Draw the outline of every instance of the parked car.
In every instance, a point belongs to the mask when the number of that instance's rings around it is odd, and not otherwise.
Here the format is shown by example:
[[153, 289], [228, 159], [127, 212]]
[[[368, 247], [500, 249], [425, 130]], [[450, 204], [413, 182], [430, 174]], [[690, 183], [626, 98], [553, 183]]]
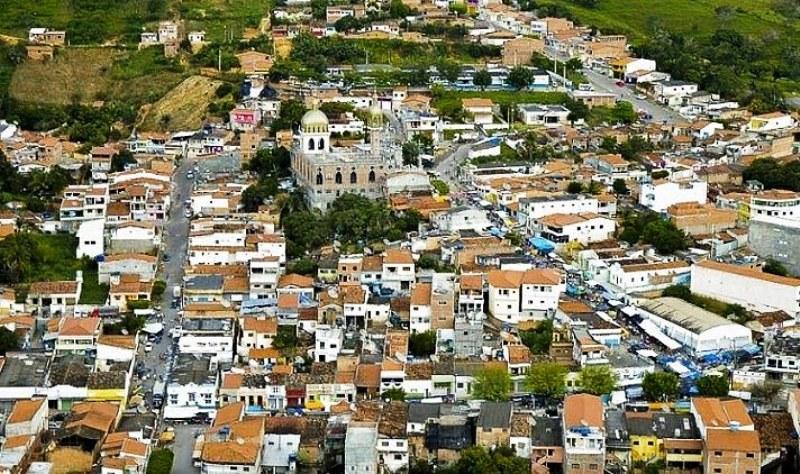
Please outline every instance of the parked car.
[[625, 86], [625, 82], [620, 80], [621, 81], [616, 81], [616, 85], [619, 87], [623, 87]]
[[145, 345], [144, 348], [144, 352], [147, 353], [151, 352], [153, 348], [153, 344], [152, 343], [148, 341]]

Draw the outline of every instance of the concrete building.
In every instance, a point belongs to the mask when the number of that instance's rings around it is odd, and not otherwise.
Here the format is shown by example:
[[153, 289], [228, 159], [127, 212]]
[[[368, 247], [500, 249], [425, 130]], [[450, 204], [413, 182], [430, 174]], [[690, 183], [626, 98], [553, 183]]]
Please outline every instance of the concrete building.
[[800, 318], [800, 279], [769, 274], [746, 266], [722, 263], [706, 260], [692, 266], [691, 275], [691, 291], [695, 293], [731, 303], [739, 304], [749, 309], [762, 312], [781, 310], [795, 318]]
[[376, 449], [378, 438], [377, 426], [375, 422], [350, 422], [348, 425], [345, 440], [344, 461], [346, 473], [361, 474], [373, 474], [377, 472], [378, 464], [378, 454]]
[[750, 329], [677, 298], [666, 297], [643, 301], [637, 312], [654, 326], [664, 335], [683, 346], [687, 350], [697, 356], [710, 353], [714, 353], [724, 350], [735, 350], [752, 343], [752, 333]]
[[792, 274], [800, 275], [800, 246], [796, 245], [800, 237], [800, 193], [777, 190], [771, 190], [762, 192], [752, 196], [750, 204], [750, 219], [748, 227], [748, 241], [753, 250], [763, 258], [771, 258], [783, 264]]
[[703, 205], [707, 202], [708, 183], [702, 181], [691, 180], [687, 181], [658, 181], [642, 184], [639, 197], [639, 204], [656, 212], [664, 212], [671, 206], [675, 204], [692, 202]]
[[587, 394], [568, 395], [564, 401], [564, 407], [562, 419], [564, 455], [563, 472], [567, 474], [600, 474], [604, 472], [606, 447], [605, 440], [604, 411], [600, 397]]
[[597, 198], [588, 195], [572, 194], [562, 193], [564, 194], [550, 194], [542, 196], [527, 197], [519, 199], [519, 205], [518, 220], [521, 225], [528, 226], [529, 231], [533, 231], [529, 224], [542, 217], [555, 214], [564, 214], [599, 213], [599, 202]]
[[562, 276], [553, 269], [533, 269], [525, 271], [505, 270], [491, 270], [488, 275], [489, 294], [487, 311], [500, 321], [516, 324], [523, 321], [545, 318], [549, 314], [553, 314], [557, 308], [560, 295], [564, 288]]
[[690, 270], [689, 264], [684, 261], [672, 261], [670, 262], [636, 263], [613, 262], [608, 269], [608, 282], [617, 287], [626, 294], [647, 292], [661, 290], [674, 284], [684, 283], [689, 276]]
[[575, 242], [585, 245], [594, 242], [607, 240], [614, 235], [616, 224], [614, 220], [594, 213], [581, 213], [579, 214], [552, 214], [534, 220], [533, 227], [537, 235], [557, 244], [564, 244]]
[[525, 104], [519, 104], [517, 107], [517, 114], [520, 121], [526, 125], [531, 126], [557, 127], [569, 124], [568, 117], [570, 113], [569, 109], [561, 105]]

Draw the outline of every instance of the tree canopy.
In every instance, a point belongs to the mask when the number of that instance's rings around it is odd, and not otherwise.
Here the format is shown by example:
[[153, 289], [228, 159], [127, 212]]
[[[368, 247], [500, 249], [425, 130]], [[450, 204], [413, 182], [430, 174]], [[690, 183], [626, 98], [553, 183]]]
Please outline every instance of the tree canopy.
[[678, 250], [683, 250], [688, 247], [689, 239], [672, 221], [664, 220], [656, 213], [649, 211], [645, 212], [632, 212], [624, 217], [623, 224], [624, 228], [619, 238], [631, 244], [642, 242], [653, 245], [657, 251], [663, 254], [671, 254]]
[[565, 378], [568, 372], [567, 368], [554, 362], [542, 362], [532, 365], [525, 381], [526, 388], [535, 394], [545, 396], [552, 399], [564, 397], [566, 388], [566, 383]]
[[504, 367], [495, 365], [491, 365], [482, 367], [475, 375], [472, 387], [472, 398], [490, 401], [507, 401], [513, 388], [513, 384], [510, 376]]
[[414, 333], [409, 335], [409, 351], [413, 356], [423, 358], [427, 357], [435, 353], [436, 347], [436, 334], [433, 330], [420, 333]]
[[727, 396], [729, 391], [729, 382], [727, 376], [723, 375], [704, 375], [697, 380], [697, 388], [701, 396], [710, 397], [720, 397]]
[[616, 378], [608, 365], [587, 365], [580, 370], [579, 379], [579, 383], [581, 391], [595, 395], [602, 395], [607, 394], [614, 390], [616, 383]]
[[680, 381], [676, 374], [668, 372], [655, 372], [653, 373], [647, 373], [643, 379], [642, 386], [645, 396], [650, 401], [666, 401], [671, 400], [678, 396], [680, 392]]
[[771, 158], [761, 158], [753, 161], [743, 172], [743, 179], [748, 180], [756, 180], [760, 182], [768, 189], [783, 189], [795, 191], [800, 191], [800, 161], [794, 160], [784, 164]]

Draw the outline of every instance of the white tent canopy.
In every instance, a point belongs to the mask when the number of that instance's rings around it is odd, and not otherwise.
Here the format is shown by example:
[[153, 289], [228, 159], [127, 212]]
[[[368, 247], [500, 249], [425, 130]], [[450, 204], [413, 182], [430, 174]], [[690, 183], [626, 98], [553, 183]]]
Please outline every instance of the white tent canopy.
[[143, 332], [150, 334], [157, 334], [161, 333], [164, 329], [164, 325], [161, 323], [147, 323], [142, 329]]
[[666, 335], [650, 320], [642, 320], [639, 325], [647, 334], [657, 340], [669, 350], [674, 350], [680, 348], [681, 344]]

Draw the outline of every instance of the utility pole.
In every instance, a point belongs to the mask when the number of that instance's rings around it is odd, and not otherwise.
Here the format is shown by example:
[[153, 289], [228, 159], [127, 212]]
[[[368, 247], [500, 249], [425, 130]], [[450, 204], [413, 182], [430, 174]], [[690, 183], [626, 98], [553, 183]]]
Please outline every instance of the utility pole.
[[218, 51], [218, 72], [221, 72], [221, 48], [219, 48]]

